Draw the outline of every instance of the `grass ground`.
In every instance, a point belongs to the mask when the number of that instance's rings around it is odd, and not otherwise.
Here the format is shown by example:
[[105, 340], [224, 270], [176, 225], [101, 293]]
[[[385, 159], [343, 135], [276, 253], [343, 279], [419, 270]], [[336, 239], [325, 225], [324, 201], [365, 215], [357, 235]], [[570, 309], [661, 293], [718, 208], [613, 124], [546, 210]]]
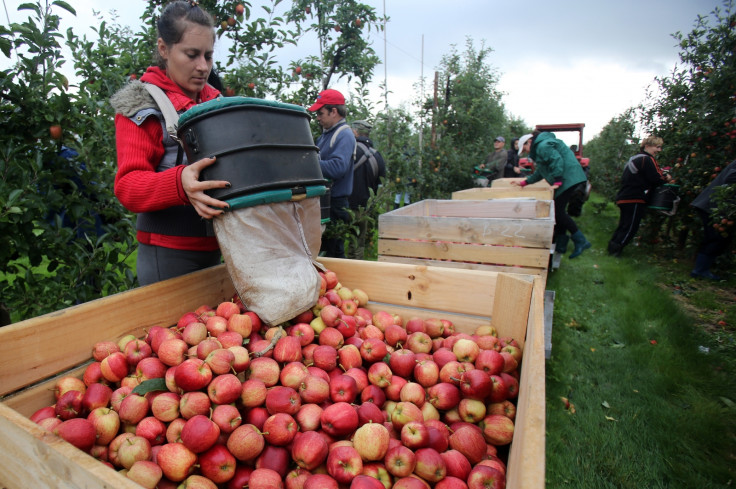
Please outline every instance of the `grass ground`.
[[578, 223], [594, 247], [575, 260], [563, 259], [561, 267], [549, 275], [547, 289], [555, 291], [552, 354], [547, 367], [547, 487], [598, 488], [706, 488], [729, 487], [736, 483], [736, 324], [734, 279], [716, 284], [693, 280], [688, 275], [693, 262], [670, 247], [628, 246], [622, 258], [609, 257], [604, 249], [618, 218], [617, 207], [594, 200], [588, 203]]

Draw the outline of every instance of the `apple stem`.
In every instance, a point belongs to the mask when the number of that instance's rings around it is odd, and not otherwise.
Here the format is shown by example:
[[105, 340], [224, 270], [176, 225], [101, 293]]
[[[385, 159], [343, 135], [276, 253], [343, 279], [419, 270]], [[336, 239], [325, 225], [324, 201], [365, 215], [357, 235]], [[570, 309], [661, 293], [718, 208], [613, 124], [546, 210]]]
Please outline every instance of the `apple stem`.
[[274, 335], [269, 345], [261, 351], [253, 353], [252, 357], [259, 357], [263, 356], [273, 349], [278, 340], [282, 337], [285, 332], [282, 326], [279, 326], [277, 331]]

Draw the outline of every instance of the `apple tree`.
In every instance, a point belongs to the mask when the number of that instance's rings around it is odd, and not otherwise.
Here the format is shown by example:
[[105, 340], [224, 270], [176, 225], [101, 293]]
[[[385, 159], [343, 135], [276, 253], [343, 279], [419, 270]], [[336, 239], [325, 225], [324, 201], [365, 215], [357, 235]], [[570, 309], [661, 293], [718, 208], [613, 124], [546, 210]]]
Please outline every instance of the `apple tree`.
[[72, 86], [62, 70], [69, 62], [62, 57], [62, 42], [65, 37], [60, 31], [60, 11], [76, 12], [67, 2], [23, 3], [18, 9], [29, 13], [26, 21], [11, 24], [0, 31], [0, 46], [11, 67], [0, 72], [0, 118], [3, 128], [0, 139], [0, 258], [5, 265], [0, 276], [0, 295], [13, 320], [23, 319], [129, 288], [134, 278], [125, 260], [133, 248], [133, 228], [128, 215], [114, 197], [112, 187], [115, 164], [112, 114], [106, 103], [107, 96], [124, 82], [130, 72], [117, 70], [116, 57], [132, 55], [117, 42], [119, 33], [112, 32], [103, 24], [98, 31], [104, 42], [93, 45], [77, 38], [70, 29], [66, 34], [66, 42], [77, 50], [74, 67], [83, 80], [79, 86]]
[[[642, 111], [642, 118], [646, 132], [661, 136], [665, 143], [659, 159], [662, 166], [673, 166], [672, 173], [680, 187], [681, 202], [676, 217], [680, 245], [686, 245], [689, 231], [693, 231], [693, 245], [701, 238], [700, 223], [688, 205], [718, 174], [723, 168], [736, 158], [736, 112], [734, 108], [736, 100], [736, 17], [729, 2], [723, 9], [716, 8], [711, 14], [698, 17], [691, 32], [687, 34], [678, 32], [674, 36], [680, 47], [680, 62], [670, 75], [656, 80], [656, 87]], [[732, 188], [730, 203], [722, 202], [719, 218], [732, 222], [736, 212]], [[730, 226], [722, 232], [731, 232]]]

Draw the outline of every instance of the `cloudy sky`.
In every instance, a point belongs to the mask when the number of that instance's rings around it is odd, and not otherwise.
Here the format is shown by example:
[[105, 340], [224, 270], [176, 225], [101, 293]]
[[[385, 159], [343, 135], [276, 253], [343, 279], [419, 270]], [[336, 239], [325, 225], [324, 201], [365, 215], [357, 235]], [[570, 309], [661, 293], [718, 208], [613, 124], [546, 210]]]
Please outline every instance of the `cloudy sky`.
[[[377, 67], [375, 73], [375, 94], [379, 96], [378, 84], [386, 79], [390, 92], [389, 105], [409, 104], [416, 95], [422, 74], [430, 83], [442, 57], [450, 52], [453, 44], [462, 53], [467, 38], [472, 38], [477, 49], [482, 41], [493, 50], [488, 62], [499, 74], [499, 87], [504, 94], [503, 102], [508, 112], [532, 125], [545, 123], [582, 122], [586, 124], [585, 140], [594, 137], [610, 119], [643, 100], [647, 86], [658, 76], [667, 75], [676, 64], [679, 50], [672, 36], [677, 31], [690, 33], [698, 15], [709, 15], [715, 7], [724, 8], [723, 0], [560, 0], [556, 2], [529, 0], [525, 2], [482, 0], [362, 0], [390, 18], [387, 25], [385, 43], [382, 33], [372, 32], [373, 47], [385, 64]], [[104, 0], [77, 0], [70, 2], [77, 10], [77, 18], [64, 18], [61, 29], [98, 24], [91, 11], [96, 10], [106, 13], [115, 8], [121, 24], [137, 27], [146, 2], [142, 0], [111, 2]], [[317, 52], [317, 43], [306, 40], [283, 54], [283, 63]], [[11, 21], [21, 21], [28, 15], [16, 12], [19, 0], [4, 0]], [[225, 61], [225, 50], [222, 46], [215, 58]], [[431, 93], [431, 86], [426, 82], [425, 93]], [[260, 0], [251, 0], [255, 7]]]

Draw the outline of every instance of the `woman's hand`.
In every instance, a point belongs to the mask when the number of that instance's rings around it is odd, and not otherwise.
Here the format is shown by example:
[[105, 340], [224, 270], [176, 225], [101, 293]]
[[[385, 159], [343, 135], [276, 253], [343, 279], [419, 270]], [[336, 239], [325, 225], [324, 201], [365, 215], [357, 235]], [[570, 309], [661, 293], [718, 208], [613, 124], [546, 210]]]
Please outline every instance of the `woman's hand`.
[[223, 209], [228, 207], [228, 203], [213, 198], [205, 194], [205, 190], [220, 188], [226, 188], [230, 186], [230, 182], [217, 180], [200, 182], [199, 177], [202, 170], [211, 165], [216, 161], [215, 157], [204, 158], [186, 166], [181, 174], [182, 186], [191, 204], [199, 216], [206, 219], [210, 219], [224, 213]]

